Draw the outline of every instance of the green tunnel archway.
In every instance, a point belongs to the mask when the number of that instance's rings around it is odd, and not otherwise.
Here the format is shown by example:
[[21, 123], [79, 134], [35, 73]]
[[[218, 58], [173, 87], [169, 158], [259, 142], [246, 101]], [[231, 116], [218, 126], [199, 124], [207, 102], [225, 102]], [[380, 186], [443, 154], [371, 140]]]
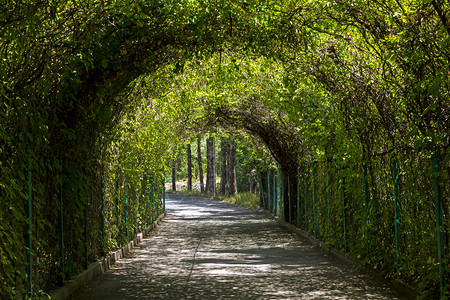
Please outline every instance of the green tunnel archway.
[[[404, 256], [411, 259], [402, 274], [407, 281], [421, 280], [426, 289], [437, 293], [440, 278], [434, 262], [435, 213], [432, 201], [437, 193], [431, 179], [431, 155], [439, 161], [441, 206], [443, 210], [444, 258], [449, 256], [448, 201], [450, 109], [448, 65], [449, 6], [441, 1], [386, 1], [382, 4], [347, 1], [322, 2], [318, 1], [247, 1], [32, 1], [28, 3], [8, 1], [0, 13], [0, 74], [1, 120], [0, 187], [2, 234], [0, 241], [2, 251], [1, 296], [25, 293], [25, 253], [22, 239], [25, 211], [27, 168], [33, 172], [34, 228], [42, 238], [35, 247], [34, 260], [44, 261], [42, 270], [34, 269], [43, 278], [35, 283], [38, 289], [51, 287], [58, 276], [56, 251], [52, 245], [57, 244], [58, 191], [61, 185], [70, 190], [64, 200], [68, 210], [79, 209], [78, 213], [68, 213], [74, 224], [82, 216], [81, 207], [90, 205], [93, 215], [98, 208], [97, 191], [88, 192], [90, 184], [97, 186], [102, 166], [105, 162], [141, 173], [150, 168], [161, 177], [174, 140], [205, 129], [205, 125], [239, 128], [260, 136], [279, 164], [294, 174], [300, 164], [318, 161], [341, 170], [330, 179], [336, 188], [342, 184], [342, 177], [357, 184], [363, 162], [367, 164], [371, 199], [376, 204], [371, 211], [373, 231], [379, 231], [377, 255], [369, 262], [389, 274], [397, 272], [390, 264], [396, 250], [386, 242], [393, 220], [387, 210], [392, 188], [390, 164], [397, 159], [403, 169], [401, 190], [403, 222], [401, 242], [406, 245]], [[363, 188], [354, 187], [343, 191], [355, 208], [351, 217], [358, 225]], [[410, 236], [416, 236], [428, 251], [421, 251]], [[80, 268], [78, 260], [66, 270], [69, 275]], [[272, 122], [278, 131], [266, 132]]]

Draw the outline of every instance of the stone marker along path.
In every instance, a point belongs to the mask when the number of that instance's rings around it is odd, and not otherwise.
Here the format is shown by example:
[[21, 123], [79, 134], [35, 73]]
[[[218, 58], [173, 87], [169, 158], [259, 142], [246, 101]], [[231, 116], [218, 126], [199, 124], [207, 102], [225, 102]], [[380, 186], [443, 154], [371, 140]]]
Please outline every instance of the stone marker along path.
[[333, 258], [325, 255], [318, 249], [301, 240], [261, 213], [239, 208], [229, 204], [195, 197], [168, 194], [166, 199], [167, 217], [157, 229], [125, 258], [117, 263], [107, 273], [91, 282], [71, 299], [402, 299], [394, 291], [376, 282], [372, 278]]

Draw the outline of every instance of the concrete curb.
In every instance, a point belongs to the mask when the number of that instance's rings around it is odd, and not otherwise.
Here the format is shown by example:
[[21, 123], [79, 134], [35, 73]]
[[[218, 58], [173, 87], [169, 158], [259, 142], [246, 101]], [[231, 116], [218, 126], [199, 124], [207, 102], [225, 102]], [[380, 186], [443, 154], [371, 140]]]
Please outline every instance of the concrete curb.
[[119, 249], [106, 255], [107, 256], [98, 261], [90, 264], [86, 270], [72, 278], [70, 281], [65, 282], [63, 286], [55, 290], [50, 293], [51, 299], [58, 300], [66, 300], [74, 294], [88, 282], [104, 273], [111, 268], [111, 265], [128, 255], [131, 250], [142, 241], [144, 237], [148, 236], [151, 231], [160, 223], [166, 215], [166, 213], [162, 213], [159, 217], [152, 225], [145, 229], [126, 245]]
[[405, 296], [406, 299], [416, 299], [419, 295], [417, 291], [413, 288], [396, 279], [392, 278], [388, 278], [384, 277], [381, 273], [375, 270], [365, 266], [347, 256], [347, 255], [340, 252], [309, 234], [305, 230], [300, 229], [295, 226], [284, 221], [277, 217], [273, 216], [273, 214], [266, 210], [259, 210], [270, 218], [274, 220], [281, 226], [286, 229], [290, 232], [295, 234], [302, 239], [306, 241], [312, 245], [321, 249], [321, 251], [336, 258], [337, 259], [362, 271], [368, 274], [378, 281], [383, 283], [389, 286], [400, 294]]

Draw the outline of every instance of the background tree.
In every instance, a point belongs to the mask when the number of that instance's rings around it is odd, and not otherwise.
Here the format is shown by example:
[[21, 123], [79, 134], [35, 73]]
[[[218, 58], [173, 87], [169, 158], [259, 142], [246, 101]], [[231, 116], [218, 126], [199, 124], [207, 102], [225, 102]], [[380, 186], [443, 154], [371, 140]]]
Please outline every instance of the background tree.
[[222, 138], [221, 143], [221, 170], [220, 189], [220, 195], [226, 195], [226, 188], [228, 171], [227, 170], [227, 145], [224, 139], [225, 138]]
[[234, 145], [229, 143], [228, 145], [227, 143], [227, 170], [228, 172], [227, 177], [226, 192], [227, 196], [231, 196], [236, 194], [237, 192], [236, 175], [236, 149]]
[[177, 162], [176, 160], [172, 160], [172, 190], [175, 191], [177, 190], [177, 184], [176, 186], [177, 178]]
[[208, 193], [208, 194], [214, 196], [215, 194], [216, 185], [215, 168], [215, 140], [214, 136], [210, 136], [207, 140], [207, 170], [206, 189]]
[[205, 192], [204, 183], [202, 162], [201, 147], [201, 141], [200, 136], [197, 140], [197, 154], [198, 170], [200, 185], [200, 190], [201, 192]]
[[187, 187], [188, 191], [191, 191], [192, 189], [192, 167], [191, 150], [191, 146], [189, 143], [187, 146], [187, 159], [188, 177], [188, 183]]

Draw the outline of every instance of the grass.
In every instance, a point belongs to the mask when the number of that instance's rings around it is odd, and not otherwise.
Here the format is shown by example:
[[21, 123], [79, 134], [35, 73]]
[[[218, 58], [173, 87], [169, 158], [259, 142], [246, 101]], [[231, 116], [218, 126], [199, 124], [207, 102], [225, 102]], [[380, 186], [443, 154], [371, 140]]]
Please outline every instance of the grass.
[[259, 196], [248, 192], [244, 193], [239, 193], [233, 196], [225, 197], [227, 196], [219, 196], [219, 195], [211, 197], [207, 194], [196, 191], [186, 191], [188, 190], [178, 191], [168, 190], [165, 192], [175, 194], [180, 194], [197, 197], [204, 197], [209, 198], [213, 200], [227, 202], [242, 208], [252, 209], [256, 209], [259, 205]]
[[186, 190], [180, 190], [174, 191], [170, 189], [171, 190], [166, 190], [166, 193], [171, 194], [180, 194], [189, 196], [202, 197], [209, 197], [208, 195], [199, 191], [194, 190], [190, 191]]
[[259, 196], [246, 192], [248, 193], [239, 193], [233, 196], [228, 197], [222, 196], [214, 196], [213, 199], [216, 200], [225, 202], [230, 203], [239, 207], [250, 209], [256, 209], [259, 205]]

